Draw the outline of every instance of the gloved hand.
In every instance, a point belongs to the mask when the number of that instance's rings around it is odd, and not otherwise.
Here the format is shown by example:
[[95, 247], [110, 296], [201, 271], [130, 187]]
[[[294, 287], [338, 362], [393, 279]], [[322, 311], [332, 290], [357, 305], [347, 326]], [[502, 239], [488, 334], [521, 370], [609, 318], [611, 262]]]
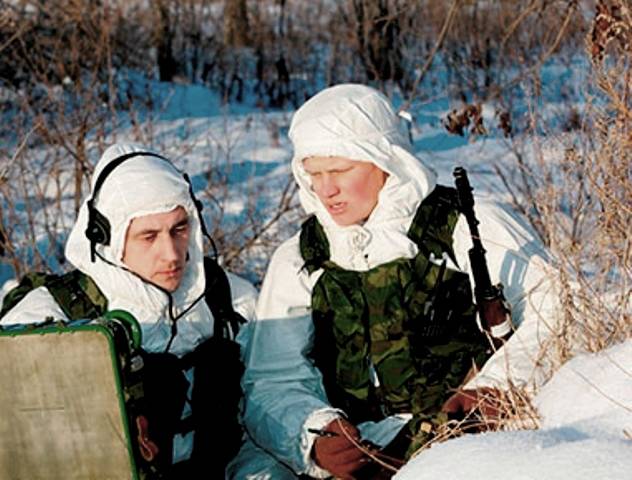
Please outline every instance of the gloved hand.
[[313, 451], [313, 456], [317, 464], [337, 478], [348, 480], [353, 480], [353, 472], [365, 464], [368, 458], [357, 445], [361, 442], [360, 434], [356, 427], [346, 420], [341, 418], [338, 418], [329, 423], [323, 430], [326, 432], [332, 432], [332, 435], [321, 436], [314, 442]]
[[486, 387], [478, 389], [467, 389], [459, 390], [446, 401], [442, 407], [442, 411], [459, 417], [464, 417], [476, 410], [484, 419], [496, 420], [501, 416], [500, 403], [501, 393], [496, 389]]

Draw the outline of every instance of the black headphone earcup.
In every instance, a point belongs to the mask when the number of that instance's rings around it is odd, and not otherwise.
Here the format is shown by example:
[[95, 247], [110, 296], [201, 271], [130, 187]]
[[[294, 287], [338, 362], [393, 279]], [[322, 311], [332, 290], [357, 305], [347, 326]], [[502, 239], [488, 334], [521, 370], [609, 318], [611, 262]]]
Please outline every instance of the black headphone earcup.
[[86, 236], [91, 243], [96, 244], [109, 245], [111, 238], [111, 228], [108, 219], [103, 215], [93, 206], [88, 206], [88, 212], [89, 216], [88, 220], [88, 224], [85, 232]]
[[85, 234], [90, 243], [91, 261], [94, 262], [96, 257], [96, 244], [109, 245], [111, 240], [111, 225], [107, 218], [96, 209], [94, 203], [101, 188], [106, 179], [112, 172], [116, 168], [125, 161], [138, 156], [149, 156], [159, 158], [171, 164], [169, 160], [162, 156], [152, 152], [140, 151], [136, 151], [119, 156], [106, 165], [94, 182], [93, 190], [91, 199], [87, 202], [88, 214], [88, 223]]

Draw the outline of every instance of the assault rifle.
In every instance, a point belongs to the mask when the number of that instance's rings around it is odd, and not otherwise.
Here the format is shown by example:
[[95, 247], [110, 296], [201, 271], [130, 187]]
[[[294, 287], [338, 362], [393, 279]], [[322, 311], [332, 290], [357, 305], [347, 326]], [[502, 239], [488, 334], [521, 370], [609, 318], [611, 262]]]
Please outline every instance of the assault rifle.
[[457, 167], [453, 172], [461, 212], [466, 218], [472, 238], [473, 246], [468, 252], [475, 285], [474, 291], [478, 310], [482, 326], [496, 348], [501, 347], [513, 332], [511, 318], [511, 309], [504, 296], [502, 284], [492, 285], [483, 247], [478, 229], [479, 222], [475, 216], [474, 207], [473, 189], [470, 185], [465, 168]]

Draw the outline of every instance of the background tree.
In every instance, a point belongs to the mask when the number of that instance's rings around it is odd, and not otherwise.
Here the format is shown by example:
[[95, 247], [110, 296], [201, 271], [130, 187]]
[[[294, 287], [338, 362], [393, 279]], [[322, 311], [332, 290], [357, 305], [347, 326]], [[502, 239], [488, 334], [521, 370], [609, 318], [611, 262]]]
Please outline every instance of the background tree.
[[179, 18], [178, 12], [179, 8], [179, 3], [168, 0], [152, 0], [152, 4], [155, 10], [156, 17], [156, 26], [154, 32], [154, 37], [157, 53], [157, 61], [160, 81], [171, 82], [178, 72], [178, 65], [174, 53], [174, 47], [175, 31]]

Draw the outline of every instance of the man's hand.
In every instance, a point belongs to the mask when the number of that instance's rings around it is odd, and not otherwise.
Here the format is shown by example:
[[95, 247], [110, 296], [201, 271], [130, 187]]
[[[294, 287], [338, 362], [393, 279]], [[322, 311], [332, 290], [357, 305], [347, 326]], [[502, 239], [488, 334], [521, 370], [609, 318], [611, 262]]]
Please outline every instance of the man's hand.
[[442, 411], [459, 417], [465, 417], [476, 410], [484, 419], [497, 419], [501, 416], [500, 403], [501, 394], [498, 390], [491, 388], [481, 388], [476, 390], [470, 389], [459, 390], [446, 401], [442, 407]]
[[338, 418], [329, 423], [325, 428], [323, 432], [331, 432], [331, 435], [321, 436], [315, 441], [313, 449], [313, 456], [317, 464], [337, 478], [348, 480], [352, 480], [354, 471], [365, 464], [367, 458], [363, 452], [358, 446], [362, 440], [356, 427], [344, 419]]

